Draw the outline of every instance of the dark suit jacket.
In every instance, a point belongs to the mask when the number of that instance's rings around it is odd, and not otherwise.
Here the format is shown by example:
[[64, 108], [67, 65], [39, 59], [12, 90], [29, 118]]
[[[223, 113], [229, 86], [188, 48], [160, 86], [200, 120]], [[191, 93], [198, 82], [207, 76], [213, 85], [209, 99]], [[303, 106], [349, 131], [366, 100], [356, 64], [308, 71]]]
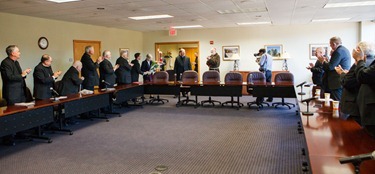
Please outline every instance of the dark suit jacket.
[[82, 80], [79, 77], [79, 73], [77, 69], [72, 66], [71, 66], [67, 72], [64, 75], [61, 81], [59, 86], [58, 91], [61, 94], [59, 95], [64, 95], [75, 94], [79, 92], [80, 85], [82, 84]]
[[[115, 71], [114, 72], [113, 67], [110, 61], [106, 59], [105, 59], [99, 64], [100, 78], [100, 83], [99, 87], [101, 88], [105, 88], [108, 87], [112, 88], [116, 82], [116, 78]], [[109, 85], [104, 83], [103, 80], [109, 83]]]
[[313, 83], [319, 86], [322, 86], [322, 80], [324, 72], [323, 68], [323, 64], [318, 60], [317, 60], [314, 66], [310, 70], [312, 73], [312, 77]]
[[332, 54], [331, 58], [329, 62], [330, 63], [323, 63], [323, 68], [325, 72], [326, 74], [327, 72], [327, 78], [328, 88], [332, 90], [341, 88], [340, 77], [337, 73], [334, 68], [339, 65], [341, 65], [342, 68], [347, 70], [348, 69], [350, 68], [350, 62], [351, 56], [348, 50], [348, 49], [341, 45], [332, 53]]
[[175, 61], [174, 68], [174, 69], [175, 74], [176, 72], [177, 80], [180, 80], [181, 79], [180, 74], [182, 74], [184, 71], [191, 70], [191, 67], [190, 58], [186, 56], [185, 55], [183, 59], [181, 56], [177, 56]]
[[131, 67], [126, 59], [122, 57], [120, 57], [116, 60], [116, 64], [120, 65], [118, 66], [120, 67], [116, 70], [117, 82], [119, 84], [130, 84], [131, 82]]
[[52, 93], [50, 89], [52, 87], [54, 87], [54, 78], [52, 77], [53, 73], [52, 68], [50, 67], [46, 67], [40, 62], [34, 69], [33, 75], [34, 79], [34, 90], [33, 95], [35, 98], [36, 99], [45, 99], [50, 98], [52, 97]]
[[26, 100], [25, 92], [26, 90], [26, 84], [24, 78], [21, 74], [22, 74], [22, 70], [18, 62], [19, 61], [14, 61], [8, 57], [1, 62], [1, 67], [0, 67], [2, 79], [3, 81], [3, 86], [2, 91], [3, 97], [7, 102], [8, 105], [12, 105], [15, 103], [21, 102], [25, 102]]
[[94, 86], [99, 85], [99, 76], [97, 72], [97, 68], [100, 66], [92, 60], [90, 55], [86, 53], [84, 53], [81, 59], [82, 64], [82, 68], [81, 72], [83, 77], [84, 77], [84, 80], [82, 84], [84, 88], [91, 88], [88, 90], [93, 90]]
[[366, 63], [363, 61], [358, 61], [357, 66], [355, 71], [357, 79], [361, 86], [358, 93], [357, 100], [357, 105], [358, 103], [361, 119], [361, 124], [364, 125], [375, 125], [375, 71], [375, 61], [372, 62], [369, 67], [366, 67]]
[[343, 91], [340, 103], [340, 107], [342, 112], [346, 114], [348, 114], [352, 116], [360, 116], [358, 107], [357, 102], [356, 102], [359, 89], [361, 85], [360, 84], [357, 80], [356, 77], [355, 72], [356, 66], [354, 63], [347, 74], [342, 73], [340, 76], [341, 83], [343, 87]]
[[133, 66], [131, 70], [131, 76], [132, 82], [138, 82], [139, 80], [139, 74], [143, 74], [142, 70], [141, 72], [140, 64], [138, 60], [135, 59], [130, 62], [134, 65]]
[[[142, 61], [141, 70], [143, 72], [150, 71], [151, 66], [153, 63], [152, 59], [151, 61], [150, 59], [150, 64], [148, 64], [147, 60], [143, 60], [145, 61]], [[146, 81], [151, 81], [151, 76], [147, 74], [145, 75], [143, 75], [143, 79], [144, 83]]]

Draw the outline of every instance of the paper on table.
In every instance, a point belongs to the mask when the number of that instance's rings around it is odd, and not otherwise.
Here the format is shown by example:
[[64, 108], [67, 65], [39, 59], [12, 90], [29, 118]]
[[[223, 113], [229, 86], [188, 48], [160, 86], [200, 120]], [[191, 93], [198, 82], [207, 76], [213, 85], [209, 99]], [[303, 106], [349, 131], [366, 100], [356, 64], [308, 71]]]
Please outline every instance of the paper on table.
[[[58, 96], [60, 97], [56, 97], [57, 100], [64, 99], [68, 98], [66, 97], [68, 96]], [[49, 99], [54, 100], [55, 98], [51, 98]]]
[[79, 92], [84, 95], [89, 94], [93, 94], [94, 92], [90, 90], [85, 89]]
[[15, 103], [16, 106], [30, 106], [35, 105], [35, 102], [33, 101], [31, 102], [27, 102]]

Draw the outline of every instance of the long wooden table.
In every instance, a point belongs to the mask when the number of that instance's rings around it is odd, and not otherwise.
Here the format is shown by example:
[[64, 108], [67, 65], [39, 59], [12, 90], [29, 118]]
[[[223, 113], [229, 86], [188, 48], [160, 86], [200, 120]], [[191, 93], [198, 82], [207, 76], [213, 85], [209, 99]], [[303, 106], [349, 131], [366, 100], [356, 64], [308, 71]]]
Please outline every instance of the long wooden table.
[[[375, 138], [368, 135], [361, 127], [358, 123], [351, 119], [345, 120], [341, 119], [337, 110], [333, 110], [332, 106], [332, 102], [319, 101], [317, 98], [309, 103], [309, 111], [315, 114], [308, 116], [300, 113], [301, 122], [306, 141], [311, 171], [315, 174], [325, 173], [329, 174], [334, 173], [338, 173], [342, 174], [349, 173], [355, 173], [353, 164], [339, 164], [339, 158], [373, 152], [375, 149]], [[370, 161], [364, 161], [360, 167], [360, 172], [363, 174], [375, 173], [375, 160]], [[299, 107], [302, 112], [307, 110], [307, 105], [304, 103], [298, 102]]]

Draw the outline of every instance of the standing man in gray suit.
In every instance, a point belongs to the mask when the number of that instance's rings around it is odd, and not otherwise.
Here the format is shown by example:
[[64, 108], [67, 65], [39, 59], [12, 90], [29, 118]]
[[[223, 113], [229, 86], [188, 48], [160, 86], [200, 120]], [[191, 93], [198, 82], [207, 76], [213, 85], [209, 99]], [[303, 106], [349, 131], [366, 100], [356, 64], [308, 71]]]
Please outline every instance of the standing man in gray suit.
[[177, 77], [176, 78], [178, 81], [181, 80], [181, 74], [186, 71], [188, 70], [192, 70], [190, 60], [190, 58], [184, 55], [186, 55], [185, 49], [182, 49], [182, 47], [179, 51], [179, 56], [177, 57], [176, 58], [174, 65], [174, 72], [175, 72]]
[[348, 70], [350, 67], [350, 61], [351, 57], [349, 52], [348, 49], [343, 46], [342, 47], [342, 42], [340, 37], [332, 37], [330, 40], [330, 47], [332, 48], [333, 52], [330, 60], [328, 62], [327, 58], [322, 57], [324, 56], [318, 57], [318, 59], [323, 65], [323, 69], [326, 74], [327, 72], [327, 77], [328, 89], [331, 90], [331, 98], [338, 101], [341, 99], [342, 91], [342, 87], [340, 81], [340, 75], [335, 71], [335, 67], [339, 66], [340, 65], [343, 69]]

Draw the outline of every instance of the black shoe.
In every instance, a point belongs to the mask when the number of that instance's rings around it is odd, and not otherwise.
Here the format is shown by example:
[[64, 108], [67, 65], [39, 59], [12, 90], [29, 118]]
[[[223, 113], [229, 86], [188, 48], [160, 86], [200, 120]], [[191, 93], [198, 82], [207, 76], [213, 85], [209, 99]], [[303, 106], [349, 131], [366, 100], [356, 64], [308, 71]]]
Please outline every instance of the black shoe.
[[274, 100], [272, 98], [268, 98], [266, 101], [268, 102], [272, 102]]

